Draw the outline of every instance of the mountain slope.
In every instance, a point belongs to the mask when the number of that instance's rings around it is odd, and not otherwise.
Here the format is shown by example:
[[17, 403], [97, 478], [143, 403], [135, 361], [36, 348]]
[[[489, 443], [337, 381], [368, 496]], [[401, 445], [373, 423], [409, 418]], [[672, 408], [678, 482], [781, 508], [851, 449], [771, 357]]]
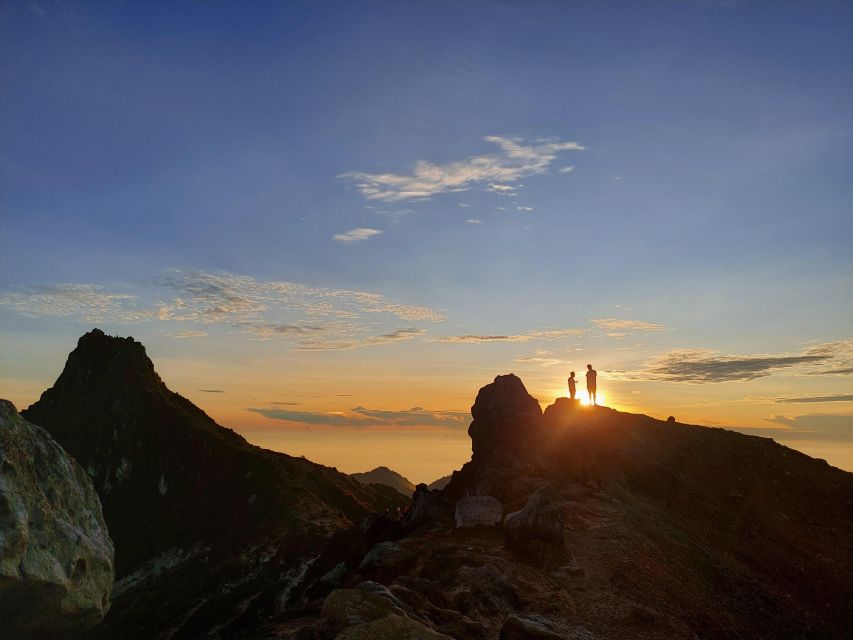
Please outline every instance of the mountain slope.
[[[43, 393], [40, 399], [21, 414], [46, 429], [88, 472], [99, 495], [116, 554], [117, 596], [135, 604], [134, 611], [116, 601], [105, 625], [121, 618], [126, 626], [138, 616], [153, 626], [186, 616], [186, 610], [198, 605], [196, 592], [211, 591], [210, 585], [176, 575], [204, 559], [209, 582], [242, 570], [239, 566], [255, 563], [259, 554], [279, 557], [275, 572], [286, 572], [296, 560], [299, 547], [309, 556], [334, 534], [354, 524], [371, 511], [396, 503], [393, 492], [372, 486], [364, 486], [330, 468], [250, 445], [240, 435], [220, 426], [185, 398], [169, 390], [158, 376], [142, 345], [131, 338], [111, 337], [96, 329], [81, 337], [54, 386]], [[158, 609], [159, 622], [139, 604], [145, 599], [133, 592], [151, 576], [168, 576], [166, 590], [173, 589], [172, 605]], [[229, 604], [222, 600], [211, 618], [226, 614]]]
[[363, 484], [378, 484], [390, 487], [407, 497], [411, 496], [415, 489], [415, 485], [402, 475], [384, 466], [380, 466], [370, 471], [350, 474], [351, 477]]
[[433, 490], [441, 490], [445, 488], [450, 482], [452, 478], [452, 474], [447, 476], [444, 476], [428, 484], [428, 489]]

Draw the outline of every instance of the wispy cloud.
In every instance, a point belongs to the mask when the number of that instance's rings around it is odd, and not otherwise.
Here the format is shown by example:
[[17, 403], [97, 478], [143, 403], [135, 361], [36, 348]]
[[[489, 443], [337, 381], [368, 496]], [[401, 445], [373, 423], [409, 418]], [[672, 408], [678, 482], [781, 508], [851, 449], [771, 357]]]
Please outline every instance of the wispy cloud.
[[531, 364], [544, 367], [550, 367], [555, 365], [564, 363], [565, 361], [559, 359], [540, 356], [526, 356], [524, 357], [516, 358], [515, 362], [527, 364]]
[[518, 205], [517, 210], [525, 212], [531, 212], [535, 210], [531, 207], [527, 206], [519, 206]]
[[467, 219], [465, 223], [478, 225], [482, 223], [482, 221], [478, 219]]
[[520, 334], [471, 334], [439, 337], [431, 339], [430, 342], [453, 344], [471, 344], [494, 343], [521, 343], [533, 340], [553, 340], [573, 336], [579, 336], [586, 333], [586, 329], [574, 328], [565, 329], [541, 329], [533, 330]]
[[102, 286], [91, 284], [58, 284], [53, 286], [23, 287], [14, 291], [0, 292], [0, 306], [29, 317], [60, 317], [80, 319], [91, 322], [109, 320], [119, 323], [129, 323], [149, 320], [155, 316], [154, 310], [140, 308], [137, 295], [109, 290]]
[[853, 340], [814, 344], [799, 353], [789, 354], [728, 355], [706, 349], [678, 349], [663, 353], [650, 360], [643, 369], [636, 371], [613, 371], [608, 373], [613, 377], [628, 380], [658, 380], [689, 383], [708, 383], [712, 382], [747, 381], [776, 374], [799, 375], [831, 375], [836, 371], [846, 369], [853, 359]]
[[312, 339], [306, 339], [299, 342], [298, 349], [311, 351], [334, 350], [348, 350], [358, 348], [383, 345], [397, 342], [406, 341], [425, 334], [427, 330], [414, 328], [403, 328], [389, 333], [352, 339], [336, 339], [332, 338]]
[[559, 169], [558, 172], [559, 173], [563, 174], [570, 173], [574, 171], [576, 167], [574, 166], [567, 166]]
[[[173, 290], [179, 297], [161, 305], [159, 311], [160, 319], [185, 320], [204, 322], [251, 322], [256, 325], [259, 317], [272, 313], [289, 311], [310, 318], [330, 318], [353, 320], [366, 313], [387, 313], [405, 320], [419, 320], [433, 322], [444, 320], [444, 314], [424, 307], [395, 303], [378, 293], [310, 287], [287, 281], [261, 281], [251, 277], [220, 272], [173, 269], [154, 281], [156, 285]], [[298, 323], [284, 322], [281, 326], [297, 325], [307, 330], [312, 323]]]
[[332, 240], [347, 244], [363, 241], [382, 233], [380, 230], [369, 228], [357, 228], [346, 232], [334, 235]]
[[501, 195], [510, 196], [518, 196], [517, 188], [522, 185], [515, 186], [515, 185], [498, 184], [492, 183], [488, 185], [487, 190], [488, 191]]
[[496, 192], [513, 192], [515, 188], [512, 184], [526, 176], [545, 173], [561, 151], [581, 150], [585, 148], [575, 142], [563, 142], [555, 140], [526, 141], [522, 139], [488, 135], [484, 140], [499, 147], [497, 153], [473, 156], [463, 160], [437, 164], [424, 160], [419, 160], [411, 174], [375, 173], [356, 171], [347, 172], [341, 176], [352, 181], [365, 198], [372, 200], [393, 201], [430, 197], [440, 193], [464, 191], [476, 185], [491, 185]]
[[636, 320], [632, 320], [611, 318], [590, 319], [590, 321], [601, 329], [610, 330], [656, 331], [660, 331], [665, 330], [665, 326], [661, 324]]
[[201, 326], [165, 334], [177, 339], [197, 338], [208, 334], [201, 327], [211, 324], [229, 325], [257, 340], [282, 339], [293, 341], [299, 348], [310, 350], [356, 348], [410, 339], [423, 334], [426, 330], [414, 327], [389, 331], [389, 320], [404, 320], [408, 323], [443, 321], [446, 315], [430, 308], [393, 301], [378, 293], [352, 290], [311, 287], [288, 281], [263, 281], [247, 276], [223, 272], [173, 269], [148, 281], [142, 288], [148, 297], [145, 304], [137, 294], [90, 284], [65, 284], [0, 292], [0, 307], [32, 317], [60, 317], [76, 321], [121, 323], [162, 322], [195, 324]]
[[377, 427], [393, 428], [406, 427], [421, 427], [426, 426], [457, 429], [466, 427], [471, 419], [467, 412], [442, 410], [428, 410], [417, 406], [407, 410], [385, 410], [356, 407], [346, 412], [315, 412], [270, 408], [251, 408], [247, 410], [271, 419], [301, 424], [340, 427], [358, 427], [362, 428]]
[[839, 395], [809, 396], [801, 397], [796, 397], [776, 398], [774, 401], [778, 403], [787, 403], [794, 404], [801, 403], [806, 404], [815, 403], [838, 402], [853, 402], [853, 394], [841, 394]]
[[199, 389], [196, 391], [200, 392], [209, 393], [225, 393], [225, 391], [224, 390], [216, 389]]

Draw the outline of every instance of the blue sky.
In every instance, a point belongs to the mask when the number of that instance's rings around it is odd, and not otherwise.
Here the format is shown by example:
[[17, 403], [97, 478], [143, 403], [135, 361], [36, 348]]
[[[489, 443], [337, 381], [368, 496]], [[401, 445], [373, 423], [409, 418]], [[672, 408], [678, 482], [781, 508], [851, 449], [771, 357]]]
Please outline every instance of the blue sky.
[[[723, 356], [807, 357], [815, 345], [832, 345], [833, 372], [850, 368], [853, 211], [853, 6], [844, 2], [665, 2], [69, 3], [38, 0], [1, 6], [0, 227], [0, 377], [17, 403], [28, 402], [53, 380], [75, 337], [95, 324], [115, 333], [143, 336], [153, 354], [174, 360], [174, 387], [200, 367], [264, 358], [271, 374], [334, 381], [378, 405], [383, 399], [341, 374], [350, 367], [399, 384], [381, 409], [407, 410], [431, 398], [435, 409], [458, 410], [495, 374], [519, 369], [542, 392], [560, 388], [565, 371], [596, 357], [626, 408], [666, 411], [671, 403], [698, 422], [768, 426], [779, 407], [749, 401], [755, 409], [722, 412], [717, 405], [681, 409], [674, 397], [708, 395], [702, 402], [732, 402], [759, 397], [841, 395], [851, 390], [848, 376], [773, 365], [751, 379], [753, 359], [734, 380], [702, 387], [661, 374], [662, 391], [637, 390], [637, 378], [688, 349], [701, 367]], [[221, 418], [248, 427], [259, 414], [244, 395], [221, 401]], [[828, 399], [782, 416], [850, 415], [853, 403]]]

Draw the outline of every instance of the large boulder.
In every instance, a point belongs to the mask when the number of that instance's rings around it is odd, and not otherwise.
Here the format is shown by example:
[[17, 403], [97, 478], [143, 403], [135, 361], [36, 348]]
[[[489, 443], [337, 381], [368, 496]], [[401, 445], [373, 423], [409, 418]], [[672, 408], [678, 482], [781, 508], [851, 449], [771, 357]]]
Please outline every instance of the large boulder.
[[99, 499], [87, 474], [43, 429], [24, 420], [10, 401], [0, 400], [0, 616], [3, 638], [39, 638], [70, 637], [97, 624], [107, 612], [114, 575], [114, 549], [105, 524]]
[[541, 421], [542, 411], [537, 400], [529, 395], [521, 380], [513, 374], [496, 376], [494, 382], [481, 388], [471, 409], [473, 419], [468, 431], [472, 441], [473, 461], [486, 457], [495, 449], [507, 449], [517, 452], [523, 452], [531, 434], [527, 432], [538, 428]]
[[532, 494], [522, 510], [508, 514], [504, 520], [505, 541], [508, 548], [518, 551], [529, 551], [539, 548], [543, 544], [560, 546], [563, 542], [563, 529], [564, 517], [555, 491], [551, 488], [546, 486], [539, 489]]
[[500, 522], [503, 516], [503, 504], [492, 496], [470, 496], [457, 501], [455, 512], [455, 523], [457, 528], [494, 525]]

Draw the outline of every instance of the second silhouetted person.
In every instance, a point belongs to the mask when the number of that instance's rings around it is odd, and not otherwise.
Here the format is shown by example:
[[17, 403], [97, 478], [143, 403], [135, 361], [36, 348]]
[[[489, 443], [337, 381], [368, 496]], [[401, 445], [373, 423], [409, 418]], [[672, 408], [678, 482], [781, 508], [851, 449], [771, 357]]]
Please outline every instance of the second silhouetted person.
[[593, 368], [591, 364], [588, 364], [586, 375], [587, 389], [589, 397], [589, 402], [593, 405], [597, 404], [596, 399], [597, 373]]

